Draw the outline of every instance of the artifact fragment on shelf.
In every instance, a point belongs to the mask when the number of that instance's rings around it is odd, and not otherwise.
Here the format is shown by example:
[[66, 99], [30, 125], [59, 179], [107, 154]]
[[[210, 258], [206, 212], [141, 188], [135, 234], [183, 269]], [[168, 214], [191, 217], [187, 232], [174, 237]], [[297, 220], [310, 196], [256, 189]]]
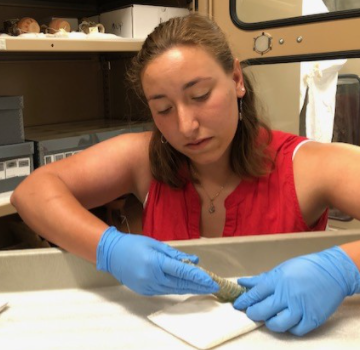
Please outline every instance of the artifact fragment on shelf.
[[52, 19], [48, 25], [43, 25], [41, 26], [41, 30], [45, 33], [54, 34], [62, 31], [63, 32], [69, 32], [71, 31], [71, 27], [69, 22], [61, 18], [54, 18], [56, 19]]
[[97, 23], [88, 19], [89, 18], [84, 18], [81, 21], [80, 25], [79, 23], [79, 31], [85, 33], [85, 34], [96, 33], [105, 33], [105, 28], [101, 23]]
[[4, 22], [4, 26], [5, 30], [6, 33], [13, 36], [17, 36], [21, 34], [30, 33], [39, 33], [40, 31], [40, 27], [38, 23], [35, 19], [28, 17], [23, 17], [25, 18], [17, 19], [9, 19]]

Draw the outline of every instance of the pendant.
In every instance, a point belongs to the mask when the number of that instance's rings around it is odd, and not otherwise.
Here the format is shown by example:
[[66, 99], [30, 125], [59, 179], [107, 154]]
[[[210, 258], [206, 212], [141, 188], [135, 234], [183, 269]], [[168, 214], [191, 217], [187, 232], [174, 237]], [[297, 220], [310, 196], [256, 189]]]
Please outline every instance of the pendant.
[[215, 211], [215, 207], [212, 200], [211, 202], [210, 200], [210, 205], [208, 211], [210, 214], [214, 213]]

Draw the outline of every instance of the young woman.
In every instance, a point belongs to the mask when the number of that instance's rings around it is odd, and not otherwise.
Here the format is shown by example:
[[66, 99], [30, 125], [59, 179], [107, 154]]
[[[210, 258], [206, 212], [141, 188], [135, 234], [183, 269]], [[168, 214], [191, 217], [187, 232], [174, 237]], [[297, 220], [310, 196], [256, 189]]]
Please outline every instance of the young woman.
[[[322, 230], [326, 228], [327, 208], [331, 205], [356, 218], [360, 218], [360, 203], [357, 195], [360, 191], [360, 149], [353, 146], [312, 142], [298, 136], [272, 131], [257, 117], [255, 99], [249, 80], [243, 75], [238, 59], [234, 59], [224, 35], [214, 22], [198, 14], [164, 22], [150, 34], [134, 61], [128, 76], [139, 93], [148, 103], [154, 123], [154, 132], [123, 135], [101, 143], [74, 156], [38, 169], [17, 188], [12, 197], [12, 202], [25, 221], [42, 236], [67, 250], [97, 263], [97, 268], [109, 272], [134, 291], [147, 295], [170, 293], [213, 293], [219, 288], [205, 272], [181, 262], [184, 257], [196, 262], [197, 258], [175, 250], [160, 241], [164, 240]], [[288, 331], [301, 336], [323, 323], [335, 310], [345, 297], [360, 291], [360, 242], [356, 242], [285, 262], [270, 272], [240, 282], [252, 289], [237, 299], [233, 306], [245, 310], [252, 319], [265, 321], [267, 326], [274, 331]], [[133, 193], [144, 205], [143, 236], [123, 234], [91, 214], [87, 209], [103, 205], [127, 193]]]

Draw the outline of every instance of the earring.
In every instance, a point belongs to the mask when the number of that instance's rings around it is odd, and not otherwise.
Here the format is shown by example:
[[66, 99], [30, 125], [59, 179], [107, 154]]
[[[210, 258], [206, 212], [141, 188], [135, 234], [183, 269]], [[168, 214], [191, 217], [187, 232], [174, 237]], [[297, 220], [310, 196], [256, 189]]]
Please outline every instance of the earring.
[[239, 98], [238, 101], [238, 106], [239, 116], [239, 120], [241, 121], [243, 120], [242, 111], [242, 105], [243, 103], [242, 98]]
[[161, 133], [161, 138], [160, 139], [162, 144], [167, 144], [168, 142]]

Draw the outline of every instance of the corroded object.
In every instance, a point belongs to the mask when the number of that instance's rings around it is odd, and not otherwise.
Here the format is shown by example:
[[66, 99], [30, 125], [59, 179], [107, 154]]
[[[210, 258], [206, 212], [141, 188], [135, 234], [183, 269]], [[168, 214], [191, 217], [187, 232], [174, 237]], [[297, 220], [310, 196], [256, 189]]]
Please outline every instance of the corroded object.
[[191, 261], [184, 259], [183, 262], [197, 267], [207, 273], [220, 287], [220, 291], [214, 294], [220, 301], [225, 302], [234, 302], [241, 294], [245, 293], [248, 289], [233, 282], [225, 278], [220, 277], [212, 272], [192, 263]]
[[21, 34], [28, 33], [39, 33], [40, 31], [40, 27], [38, 23], [35, 19], [28, 17], [23, 17], [25, 18], [17, 19], [9, 19], [4, 22], [4, 28], [6, 33], [10, 35], [17, 36]]
[[54, 34], [64, 32], [62, 33], [67, 33], [71, 32], [71, 27], [69, 22], [64, 19], [60, 18], [53, 18], [48, 25], [44, 24], [41, 27], [41, 31], [46, 34]]
[[86, 34], [95, 33], [93, 32], [100, 33], [105, 33], [105, 28], [101, 23], [97, 23], [86, 18], [83, 18], [80, 24], [79, 23], [79, 28], [80, 32], [82, 32]]

